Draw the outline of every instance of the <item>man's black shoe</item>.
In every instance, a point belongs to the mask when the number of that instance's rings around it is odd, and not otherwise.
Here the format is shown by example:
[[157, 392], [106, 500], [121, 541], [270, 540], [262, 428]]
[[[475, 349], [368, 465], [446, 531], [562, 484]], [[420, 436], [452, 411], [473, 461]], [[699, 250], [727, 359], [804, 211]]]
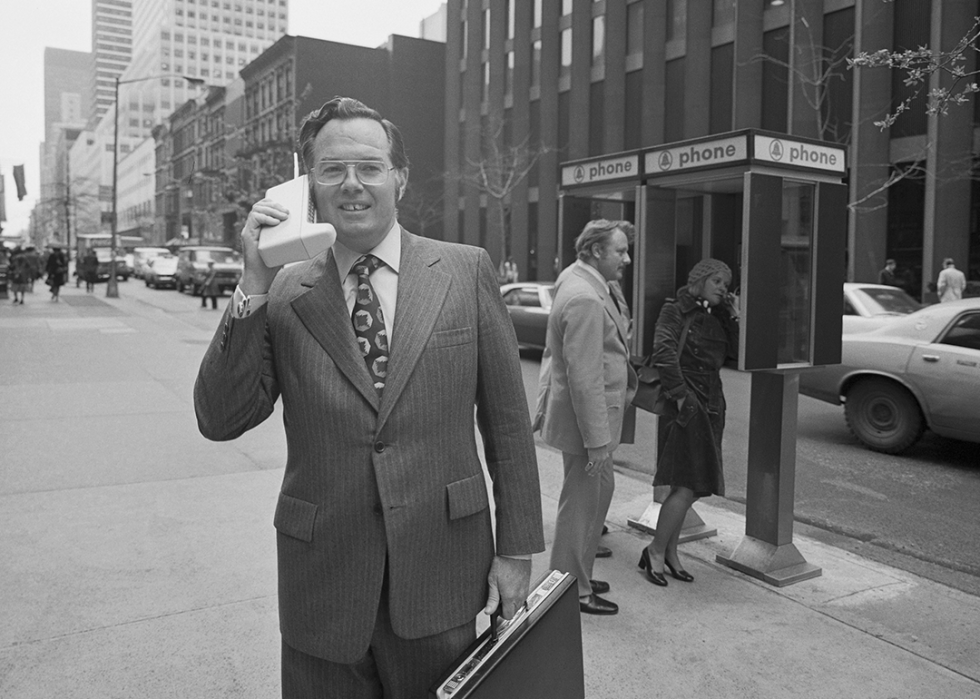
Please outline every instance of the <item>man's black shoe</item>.
[[619, 610], [618, 605], [602, 598], [595, 594], [585, 598], [580, 598], [580, 610], [582, 613], [599, 615], [613, 615], [617, 614]]
[[612, 556], [612, 551], [607, 547], [599, 545], [596, 552], [596, 558], [607, 558]]
[[604, 594], [610, 591], [610, 586], [608, 582], [597, 580], [590, 580], [591, 589], [594, 594]]
[[602, 531], [602, 535], [607, 535], [609, 530], [607, 525], [603, 525]]

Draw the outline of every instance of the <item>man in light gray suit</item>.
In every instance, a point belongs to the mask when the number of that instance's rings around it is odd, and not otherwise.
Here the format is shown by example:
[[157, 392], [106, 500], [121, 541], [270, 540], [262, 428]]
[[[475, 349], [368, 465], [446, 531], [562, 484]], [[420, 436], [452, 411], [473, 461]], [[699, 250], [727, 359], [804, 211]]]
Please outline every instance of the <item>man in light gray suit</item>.
[[[246, 267], [239, 288], [204, 358], [194, 390], [200, 432], [214, 440], [233, 439], [267, 419], [281, 395], [288, 453], [274, 524], [277, 530], [283, 697], [419, 698], [475, 637], [475, 616], [502, 606], [502, 616], [510, 619], [527, 598], [532, 553], [543, 550], [539, 482], [515, 335], [500, 294], [493, 265], [483, 249], [428, 240], [407, 233], [396, 221], [396, 203], [407, 185], [408, 161], [399, 131], [375, 111], [350, 98], [335, 98], [304, 120], [299, 140], [319, 218], [334, 225], [338, 240], [328, 253], [286, 269], [266, 267], [257, 251], [260, 231], [296, 214], [266, 199], [254, 204], [241, 235]], [[475, 434], [474, 411], [481, 431], [496, 503], [496, 542]]]
[[542, 440], [563, 452], [564, 475], [551, 558], [551, 567], [575, 575], [578, 580], [581, 612], [595, 614], [616, 614], [618, 606], [598, 595], [610, 590], [607, 582], [591, 579], [598, 542], [614, 489], [613, 453], [620, 442], [624, 413], [636, 389], [637, 377], [628, 361], [629, 318], [609, 284], [617, 284], [630, 260], [628, 251], [634, 228], [628, 221], [589, 221], [575, 243], [578, 260], [559, 275], [547, 331], [544, 363], [551, 365], [543, 369], [536, 425], [540, 424]]

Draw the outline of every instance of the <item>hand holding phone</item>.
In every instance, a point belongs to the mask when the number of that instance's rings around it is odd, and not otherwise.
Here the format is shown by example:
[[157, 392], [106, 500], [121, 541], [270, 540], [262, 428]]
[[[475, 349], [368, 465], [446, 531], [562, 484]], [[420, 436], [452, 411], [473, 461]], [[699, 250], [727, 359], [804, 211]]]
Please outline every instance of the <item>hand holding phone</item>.
[[266, 198], [285, 207], [290, 214], [287, 218], [275, 225], [263, 227], [259, 234], [258, 252], [266, 266], [273, 268], [286, 264], [310, 259], [329, 249], [336, 240], [336, 231], [331, 224], [317, 221], [315, 206], [311, 198], [307, 175], [303, 175], [266, 190]]

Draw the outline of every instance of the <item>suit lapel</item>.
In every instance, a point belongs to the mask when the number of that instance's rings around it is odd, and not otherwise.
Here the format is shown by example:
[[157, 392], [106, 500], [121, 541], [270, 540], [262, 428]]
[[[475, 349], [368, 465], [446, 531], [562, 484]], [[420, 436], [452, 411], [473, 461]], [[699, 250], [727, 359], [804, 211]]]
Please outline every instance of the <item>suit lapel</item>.
[[356, 338], [347, 311], [347, 307], [332, 250], [314, 263], [300, 281], [301, 285], [310, 289], [292, 301], [292, 307], [308, 331], [331, 357], [339, 369], [376, 409], [379, 405], [379, 399], [364, 362], [357, 348]]
[[398, 284], [395, 331], [392, 338], [387, 381], [383, 392], [379, 420], [383, 423], [405, 387], [430, 337], [446, 297], [451, 280], [451, 276], [434, 268], [440, 258], [438, 252], [433, 250], [421, 239], [402, 229], [402, 248]]
[[613, 321], [621, 341], [628, 354], [629, 343], [627, 338], [628, 334], [628, 328], [625, 314], [621, 312], [612, 296], [611, 290], [592, 274], [586, 270], [576, 269], [575, 273], [588, 282], [603, 301], [605, 311]]

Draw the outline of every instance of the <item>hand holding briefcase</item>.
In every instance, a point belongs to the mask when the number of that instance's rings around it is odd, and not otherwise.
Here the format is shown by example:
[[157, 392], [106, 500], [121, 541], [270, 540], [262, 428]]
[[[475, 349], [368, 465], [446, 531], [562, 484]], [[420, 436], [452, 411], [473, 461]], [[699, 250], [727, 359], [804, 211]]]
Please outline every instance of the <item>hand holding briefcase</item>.
[[460, 657], [447, 672], [430, 690], [431, 699], [524, 699], [584, 699], [584, 676], [578, 591], [575, 576], [552, 570], [531, 592], [523, 609], [508, 621], [491, 620], [491, 628], [484, 632]]

